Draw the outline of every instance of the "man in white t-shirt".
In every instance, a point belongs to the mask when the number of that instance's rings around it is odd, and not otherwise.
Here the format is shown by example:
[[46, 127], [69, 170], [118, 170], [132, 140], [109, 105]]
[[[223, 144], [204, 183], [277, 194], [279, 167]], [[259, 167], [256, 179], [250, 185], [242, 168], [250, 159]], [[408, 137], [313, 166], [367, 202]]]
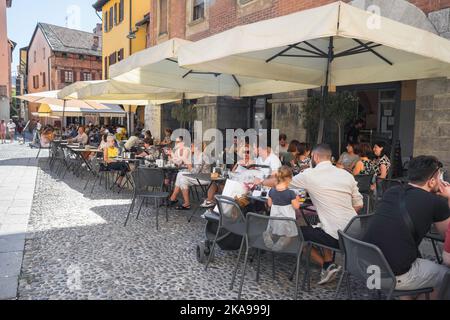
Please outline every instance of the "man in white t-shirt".
[[[273, 177], [277, 172], [279, 168], [281, 168], [282, 164], [280, 160], [272, 151], [270, 147], [266, 146], [261, 146], [261, 145], [257, 147], [258, 157], [256, 160], [256, 164], [259, 165], [266, 166], [270, 167], [266, 169], [261, 169], [264, 173], [264, 174], [268, 179], [271, 175]], [[265, 183], [261, 180], [257, 180], [256, 183], [259, 184]]]
[[71, 139], [68, 139], [68, 142], [71, 143], [80, 143], [84, 145], [87, 145], [89, 141], [89, 138], [85, 132], [85, 130], [83, 126], [80, 126], [78, 129], [78, 134], [75, 138]]
[[7, 128], [9, 133], [10, 139], [10, 143], [13, 143], [15, 138], [15, 136], [16, 124], [10, 118], [8, 125], [7, 123]]
[[[330, 247], [339, 249], [338, 234], [338, 230], [344, 230], [352, 218], [356, 216], [358, 211], [363, 207], [363, 198], [359, 191], [358, 185], [353, 176], [348, 172], [334, 166], [330, 161], [332, 154], [331, 148], [325, 144], [316, 146], [312, 152], [312, 162], [313, 168], [308, 169], [294, 177], [291, 183], [291, 188], [305, 189], [311, 198], [312, 202], [316, 208], [320, 223], [318, 227], [307, 226], [301, 228], [305, 241], [312, 241]], [[332, 251], [327, 249], [323, 251], [323, 255], [313, 248], [311, 255], [312, 259], [322, 266], [321, 279], [319, 284], [324, 284], [334, 279], [337, 273], [341, 270], [333, 261]]]

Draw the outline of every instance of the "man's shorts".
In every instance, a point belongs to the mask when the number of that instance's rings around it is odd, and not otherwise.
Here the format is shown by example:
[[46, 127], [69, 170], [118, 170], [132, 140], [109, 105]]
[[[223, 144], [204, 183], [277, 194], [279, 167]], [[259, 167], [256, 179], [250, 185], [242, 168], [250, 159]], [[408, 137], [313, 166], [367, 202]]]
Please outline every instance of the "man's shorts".
[[437, 264], [435, 262], [428, 260], [420, 258], [413, 262], [410, 270], [406, 273], [402, 275], [396, 277], [397, 281], [395, 290], [414, 290], [426, 288], [439, 288], [443, 281], [445, 275], [450, 269], [445, 266]]
[[304, 237], [305, 241], [311, 241], [319, 244], [338, 249], [339, 247], [339, 241], [330, 235], [326, 233], [323, 229], [319, 228], [314, 228], [311, 226], [302, 226], [300, 228]]

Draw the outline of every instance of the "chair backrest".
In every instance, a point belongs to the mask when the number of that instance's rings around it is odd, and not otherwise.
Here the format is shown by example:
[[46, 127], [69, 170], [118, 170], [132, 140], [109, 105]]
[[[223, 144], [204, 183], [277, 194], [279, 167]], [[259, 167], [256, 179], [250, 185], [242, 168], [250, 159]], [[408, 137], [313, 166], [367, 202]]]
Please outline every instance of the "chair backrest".
[[362, 281], [367, 285], [368, 289], [377, 289], [388, 293], [388, 299], [396, 287], [396, 278], [382, 252], [377, 246], [358, 240], [350, 236], [339, 230], [339, 240], [341, 248], [344, 253], [344, 267], [347, 272], [354, 277]]
[[373, 178], [373, 175], [357, 175], [354, 177], [358, 185], [360, 193], [369, 193]]
[[151, 188], [155, 189], [162, 190], [164, 183], [164, 172], [159, 168], [151, 168], [139, 166], [132, 174], [135, 185], [135, 192], [144, 192]]
[[355, 239], [361, 240], [364, 236], [375, 214], [376, 213], [370, 213], [372, 214], [360, 215], [353, 217], [346, 227], [343, 232], [347, 235]]
[[378, 196], [380, 197], [389, 189], [396, 186], [401, 186], [403, 185], [403, 181], [394, 179], [382, 179], [378, 177], [377, 177], [376, 181], [377, 187]]
[[448, 271], [444, 278], [443, 282], [440, 288], [438, 300], [450, 300], [450, 271]]
[[307, 225], [312, 226], [314, 226], [320, 223], [320, 219], [315, 208], [314, 210], [312, 205], [309, 207], [302, 207], [300, 210], [301, 214]]
[[[276, 217], [271, 217], [266, 215], [262, 215], [254, 213], [247, 213], [246, 233], [249, 247], [261, 249], [269, 251], [275, 251], [279, 253], [299, 254], [300, 245], [304, 240], [301, 229], [297, 227], [296, 220], [292, 218]], [[283, 238], [280, 243], [284, 245], [275, 248], [273, 247], [268, 247], [264, 239], [264, 233], [271, 238], [275, 246], [282, 236]]]
[[372, 203], [371, 204], [372, 196], [371, 194], [363, 193], [362, 192], [363, 200], [363, 207], [359, 213], [360, 214], [365, 215], [369, 214], [373, 211], [371, 207]]
[[240, 235], [245, 235], [245, 230], [246, 218], [237, 202], [233, 198], [220, 195], [216, 195], [215, 198], [216, 199], [219, 211], [220, 223], [221, 226], [231, 232]]

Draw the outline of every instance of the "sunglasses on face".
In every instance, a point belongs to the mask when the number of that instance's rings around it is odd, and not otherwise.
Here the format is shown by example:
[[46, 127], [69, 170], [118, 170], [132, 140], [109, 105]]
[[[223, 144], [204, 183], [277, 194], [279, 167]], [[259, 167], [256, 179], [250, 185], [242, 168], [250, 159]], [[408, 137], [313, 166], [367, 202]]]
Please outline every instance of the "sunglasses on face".
[[432, 179], [436, 174], [437, 173], [439, 172], [439, 177], [442, 181], [443, 180], [444, 172], [443, 168], [443, 164], [440, 162], [439, 162], [436, 169], [433, 172], [429, 179]]

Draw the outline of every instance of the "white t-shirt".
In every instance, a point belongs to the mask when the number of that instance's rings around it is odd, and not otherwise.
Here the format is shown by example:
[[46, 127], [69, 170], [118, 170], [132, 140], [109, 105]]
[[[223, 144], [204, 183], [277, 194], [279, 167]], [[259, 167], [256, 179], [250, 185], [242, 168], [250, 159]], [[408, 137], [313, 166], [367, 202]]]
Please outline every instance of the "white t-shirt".
[[40, 131], [42, 126], [41, 123], [37, 123], [36, 126], [36, 130], [39, 131]]
[[353, 175], [346, 171], [333, 166], [330, 161], [319, 163], [315, 168], [307, 169], [294, 177], [291, 183], [291, 188], [305, 189], [310, 196], [313, 203], [316, 208], [321, 224], [322, 229], [329, 235], [338, 240], [338, 230], [344, 230], [347, 225], [353, 217], [357, 215], [354, 207], [363, 206], [363, 199]]
[[9, 123], [7, 125], [8, 130], [11, 131], [15, 131], [16, 127], [16, 124], [13, 122]]
[[[269, 166], [271, 170], [271, 174], [275, 173], [282, 165], [281, 161], [280, 160], [272, 151], [266, 159], [261, 158], [263, 157], [258, 157], [256, 160], [256, 164], [258, 165], [262, 165]], [[268, 175], [269, 175], [269, 170], [265, 169], [265, 174]]]

